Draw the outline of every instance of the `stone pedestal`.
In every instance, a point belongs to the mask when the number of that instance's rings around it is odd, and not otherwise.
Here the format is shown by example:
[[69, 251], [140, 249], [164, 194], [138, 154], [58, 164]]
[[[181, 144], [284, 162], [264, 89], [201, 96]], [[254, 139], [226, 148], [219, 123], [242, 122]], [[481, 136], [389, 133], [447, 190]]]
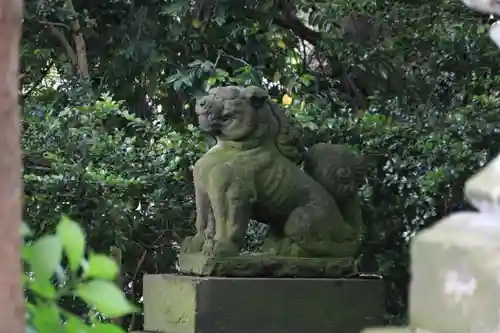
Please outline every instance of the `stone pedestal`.
[[168, 333], [304, 333], [308, 332], [321, 333], [359, 333], [363, 328], [382, 324], [384, 311], [384, 287], [381, 279], [334, 279], [290, 278], [238, 278], [202, 277], [171, 275], [146, 275], [144, 279], [144, 330]]
[[[439, 333], [426, 330], [410, 328], [408, 327], [381, 327], [377, 328], [369, 328], [362, 331], [361, 333]], [[143, 333], [147, 333], [149, 332], [145, 332]]]

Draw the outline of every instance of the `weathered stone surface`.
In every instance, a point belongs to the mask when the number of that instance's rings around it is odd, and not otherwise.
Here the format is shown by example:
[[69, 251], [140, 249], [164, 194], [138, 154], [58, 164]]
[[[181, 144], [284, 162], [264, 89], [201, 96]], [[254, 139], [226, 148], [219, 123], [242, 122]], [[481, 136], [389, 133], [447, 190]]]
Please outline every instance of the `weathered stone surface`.
[[432, 332], [425, 331], [419, 332], [415, 332], [415, 331], [408, 328], [394, 327], [385, 327], [381, 328], [372, 328], [363, 330], [361, 333], [434, 333]]
[[462, 0], [462, 2], [470, 8], [481, 13], [494, 14], [500, 15], [500, 6], [498, 2], [497, 1], [485, 0]]
[[412, 281], [410, 291], [410, 323], [412, 327], [438, 332], [468, 333], [473, 332], [499, 332], [500, 326], [500, 221], [492, 214], [470, 212], [454, 214], [418, 234], [412, 242]]
[[478, 208], [480, 212], [465, 212], [452, 214], [418, 234], [413, 240], [411, 245], [412, 277], [410, 288], [410, 330], [417, 332], [431, 332], [442, 333], [446, 332], [461, 333], [479, 332], [486, 333], [500, 332], [500, 178], [500, 157], [497, 157], [466, 183], [465, 194], [468, 200]]
[[353, 258], [314, 258], [282, 257], [271, 255], [243, 255], [232, 257], [219, 257], [205, 256], [201, 254], [193, 254], [181, 253], [179, 259], [179, 266], [181, 273], [188, 274], [206, 276], [239, 277], [343, 277], [352, 272], [353, 262]]
[[479, 172], [473, 176], [466, 182], [464, 191], [466, 199], [478, 209], [483, 212], [487, 212], [496, 209], [500, 211], [500, 156], [498, 156], [487, 165]]
[[207, 95], [197, 100], [196, 109], [201, 129], [215, 136], [218, 143], [196, 162], [193, 170], [196, 195], [196, 234], [184, 240], [181, 248], [183, 253], [200, 253], [211, 256], [230, 257], [238, 256], [243, 246], [248, 223], [251, 219], [270, 225], [270, 231], [261, 252], [286, 257], [337, 258], [354, 257], [359, 245], [363, 222], [361, 217], [360, 200], [357, 192], [366, 172], [362, 158], [352, 153], [347, 146], [319, 143], [306, 150], [303, 143], [301, 130], [279, 105], [271, 101], [266, 91], [255, 86], [247, 87], [229, 86], [211, 89]]
[[367, 326], [382, 325], [384, 310], [383, 280], [341, 279], [231, 278], [178, 276], [174, 275], [146, 275], [144, 279], [144, 330], [171, 333], [328, 333], [336, 332], [357, 333]]

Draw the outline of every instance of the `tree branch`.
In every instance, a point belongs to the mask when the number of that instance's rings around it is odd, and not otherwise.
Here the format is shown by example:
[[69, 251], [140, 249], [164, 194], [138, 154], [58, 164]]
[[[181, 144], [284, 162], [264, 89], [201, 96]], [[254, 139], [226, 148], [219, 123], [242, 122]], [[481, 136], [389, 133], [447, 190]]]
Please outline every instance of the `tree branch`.
[[47, 22], [46, 26], [48, 27], [51, 32], [61, 43], [69, 57], [73, 65], [76, 66], [77, 64], [77, 59], [76, 54], [73, 48], [65, 36], [63, 31], [52, 24], [48, 22]]
[[295, 16], [284, 17], [280, 15], [275, 15], [272, 20], [275, 24], [283, 28], [291, 30], [295, 35], [304, 40], [305, 40], [314, 45], [316, 45], [321, 36], [321, 33], [313, 30], [307, 27], [300, 19]]
[[81, 76], [87, 78], [89, 75], [88, 63], [87, 61], [86, 46], [85, 42], [78, 19], [78, 15], [71, 0], [67, 0], [66, 3], [70, 12], [73, 17], [70, 21], [70, 25], [73, 35], [74, 44], [75, 44], [76, 57], [77, 63], [76, 61], [78, 71]]
[[[291, 31], [298, 37], [309, 42], [314, 45], [316, 45], [322, 34], [307, 27], [296, 15], [289, 13], [285, 13], [283, 14], [277, 14], [273, 15], [272, 20], [273, 23], [283, 28], [287, 29]], [[253, 9], [249, 8], [244, 8], [246, 16], [254, 20], [260, 20], [267, 15]]]
[[[40, 21], [38, 22], [49, 28], [53, 35], [59, 39], [66, 51], [74, 67], [79, 75], [85, 78], [89, 76], [88, 62], [87, 59], [86, 46], [85, 42], [78, 19], [78, 15], [71, 0], [66, 0], [66, 4], [70, 12], [71, 17], [69, 21], [69, 26], [63, 23], [59, 23], [46, 21]], [[74, 49], [66, 37], [63, 30], [59, 27], [71, 29], [74, 45]]]
[[48, 25], [57, 26], [68, 29], [70, 28], [69, 26], [63, 23], [53, 22], [42, 20], [38, 20], [39, 23], [47, 26]]

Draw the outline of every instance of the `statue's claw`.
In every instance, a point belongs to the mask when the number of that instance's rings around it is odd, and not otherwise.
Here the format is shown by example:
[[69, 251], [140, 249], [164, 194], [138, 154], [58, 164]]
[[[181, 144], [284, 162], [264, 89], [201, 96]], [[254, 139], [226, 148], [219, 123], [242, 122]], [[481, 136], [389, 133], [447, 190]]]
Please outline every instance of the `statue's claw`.
[[206, 239], [204, 243], [201, 251], [203, 255], [210, 256], [212, 255], [214, 250], [215, 242], [213, 239]]
[[195, 234], [197, 235], [186, 237], [184, 240], [181, 245], [181, 253], [193, 253], [200, 252], [202, 249], [205, 242], [205, 236], [202, 234]]
[[240, 252], [240, 247], [239, 247], [234, 243], [228, 240], [223, 240], [225, 241], [217, 241], [213, 249], [213, 256], [223, 257], [223, 256], [227, 257], [232, 256], [238, 256]]

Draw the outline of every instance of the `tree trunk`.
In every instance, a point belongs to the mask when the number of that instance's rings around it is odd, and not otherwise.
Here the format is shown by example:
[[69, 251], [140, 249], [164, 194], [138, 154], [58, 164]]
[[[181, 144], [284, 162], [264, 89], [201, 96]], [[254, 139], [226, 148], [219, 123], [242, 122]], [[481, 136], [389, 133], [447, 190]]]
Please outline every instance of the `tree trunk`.
[[21, 170], [20, 133], [20, 121], [18, 100], [19, 90], [19, 49], [22, 21], [22, 0], [0, 0], [0, 229], [1, 233], [0, 246], [0, 333], [24, 333], [24, 304], [22, 290], [20, 255], [20, 239], [21, 201], [22, 193]]

